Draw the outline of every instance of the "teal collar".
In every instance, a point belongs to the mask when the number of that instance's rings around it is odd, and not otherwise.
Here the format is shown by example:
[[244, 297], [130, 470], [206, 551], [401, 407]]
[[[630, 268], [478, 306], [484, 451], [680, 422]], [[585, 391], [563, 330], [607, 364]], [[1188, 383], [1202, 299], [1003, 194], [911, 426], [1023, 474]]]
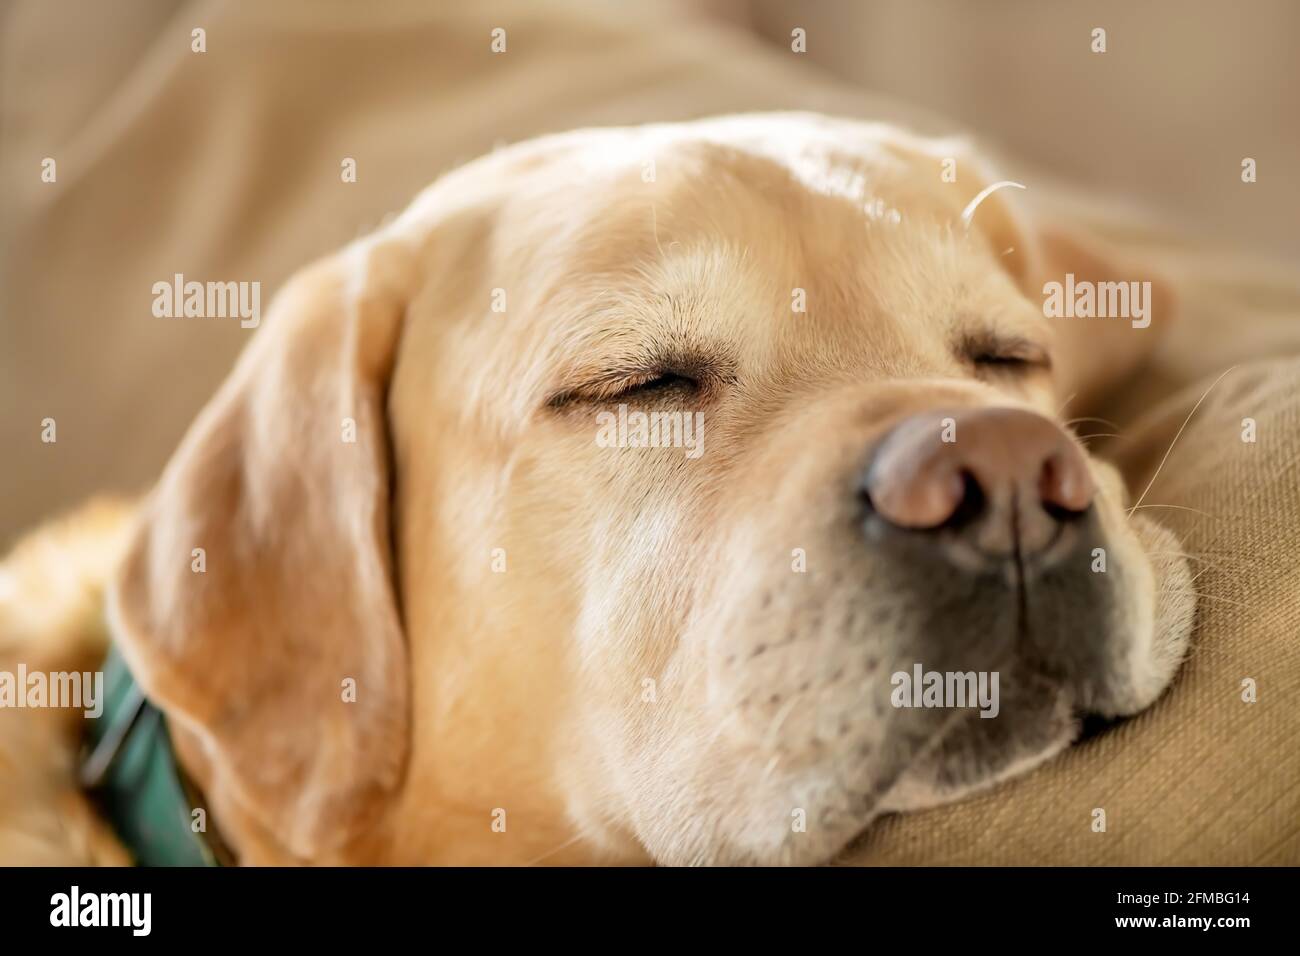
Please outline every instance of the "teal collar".
[[81, 766], [81, 786], [95, 793], [113, 824], [116, 833], [140, 866], [218, 866], [218, 844], [194, 829], [194, 815], [186, 784], [180, 773], [164, 716], [144, 695], [115, 647], [104, 662], [104, 712], [90, 724], [88, 753]]

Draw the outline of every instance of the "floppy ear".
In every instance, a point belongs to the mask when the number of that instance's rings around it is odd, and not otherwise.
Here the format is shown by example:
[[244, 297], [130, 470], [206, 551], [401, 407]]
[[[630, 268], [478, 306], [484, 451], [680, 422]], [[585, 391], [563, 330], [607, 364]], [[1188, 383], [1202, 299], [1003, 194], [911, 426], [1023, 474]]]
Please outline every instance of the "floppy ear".
[[389, 521], [390, 475], [384, 398], [414, 273], [410, 251], [393, 239], [370, 238], [297, 275], [286, 287], [223, 387], [196, 420], [144, 507], [139, 527], [115, 583], [113, 614], [117, 641], [137, 681], [178, 730], [197, 739], [213, 786], [293, 854], [304, 859], [342, 844], [364, 827], [378, 805], [401, 781], [409, 741], [407, 652], [394, 587]]
[[[1030, 183], [1025, 193], [1013, 188], [999, 189], [980, 201], [970, 217], [970, 228], [984, 236], [997, 258], [1031, 302], [1043, 310], [1054, 336], [1054, 360], [1058, 395], [1062, 402], [1070, 398], [1070, 412], [1096, 407], [1106, 395], [1124, 383], [1146, 362], [1175, 316], [1176, 302], [1170, 283], [1156, 271], [1108, 247], [1106, 242], [1059, 218], [1060, 214], [1045, 211], [1029, 214], [1024, 207], [1044, 207], [1028, 196], [1034, 187]], [[1124, 283], [1130, 316], [1108, 318], [1050, 314], [1049, 299], [1058, 291], [1052, 284], [1059, 284], [1059, 298], [1052, 299], [1052, 305], [1064, 302], [1070, 289], [1109, 289], [1111, 284]], [[993, 179], [987, 174], [969, 190], [972, 202]], [[1145, 315], [1135, 314], [1139, 302]], [[1140, 298], [1128, 294], [1136, 289]]]

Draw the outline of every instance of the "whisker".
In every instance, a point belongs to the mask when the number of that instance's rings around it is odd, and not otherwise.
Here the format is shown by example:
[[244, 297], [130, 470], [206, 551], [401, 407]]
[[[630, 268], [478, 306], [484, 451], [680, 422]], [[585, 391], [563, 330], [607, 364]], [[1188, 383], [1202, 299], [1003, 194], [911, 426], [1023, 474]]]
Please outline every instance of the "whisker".
[[576, 834], [575, 836], [549, 851], [537, 857], [522, 864], [523, 867], [530, 867], [535, 866], [542, 861], [556, 854], [577, 842], [582, 838], [582, 834]]
[[1215, 562], [1203, 556], [1171, 551], [1155, 551], [1146, 553], [1150, 555], [1178, 556], [1195, 563], [1204, 565], [1206, 569], [1212, 569], [1225, 574], [1241, 570], [1250, 566], [1249, 562], [1242, 561], [1236, 564]]
[[1164, 508], [1188, 511], [1217, 521], [1217, 517], [1208, 513], [1191, 507], [1172, 504], [1146, 504], [1144, 505], [1136, 505], [1131, 508], [1129, 513], [1142, 509], [1151, 508]]
[[1086, 442], [1091, 439], [1100, 438], [1116, 438], [1123, 437], [1118, 433], [1092, 433], [1085, 435], [1077, 435], [1076, 437], [1081, 441]]
[[1224, 377], [1239, 366], [1234, 365], [1225, 370], [1205, 391], [1193, 407], [1175, 435], [1157, 468], [1137, 502], [1129, 511], [1130, 515], [1140, 506], [1161, 472], [1181, 435], [1205, 399]]
[[1175, 589], [1171, 589], [1161, 593], [1179, 595], [1191, 595], [1197, 598], [1197, 600], [1204, 600], [1215, 601], [1249, 609], [1253, 606], [1247, 603], [1233, 600], [1222, 596], [1209, 594], [1195, 590]]
[[1256, 556], [1243, 550], [1229, 549], [1200, 548], [1195, 553], [1181, 550], [1168, 552], [1153, 551], [1147, 553], [1166, 553], [1181, 554], [1188, 557], [1200, 557], [1209, 556], [1235, 558], [1239, 558], [1252, 563], [1256, 560]]
[[1072, 427], [1073, 425], [1085, 422], [1099, 423], [1115, 429], [1119, 432], [1120, 426], [1114, 422], [1106, 419], [1095, 417], [1077, 417], [1064, 423], [1066, 427]]

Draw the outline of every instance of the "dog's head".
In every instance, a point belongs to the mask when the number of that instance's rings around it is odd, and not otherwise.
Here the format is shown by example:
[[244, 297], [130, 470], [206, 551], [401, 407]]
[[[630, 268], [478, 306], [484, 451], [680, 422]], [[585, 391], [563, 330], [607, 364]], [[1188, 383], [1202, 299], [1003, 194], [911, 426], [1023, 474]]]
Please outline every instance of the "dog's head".
[[1166, 318], [1158, 290], [1149, 328], [1125, 318], [1045, 318], [1043, 283], [1141, 281], [1042, 223], [1023, 224], [964, 149], [878, 126], [801, 116], [763, 116], [556, 136], [501, 151], [445, 177], [388, 227], [292, 280], [230, 379], [193, 427], [151, 498], [115, 595], [120, 642], [145, 689], [168, 710], [185, 764], [205, 790], [221, 826], [247, 860], [519, 861], [569, 859], [816, 862], [830, 858], [880, 813], [946, 800], [1044, 760], [1074, 739], [1080, 714], [1127, 715], [1151, 703], [1173, 676], [1190, 626], [1192, 596], [1175, 541], [1148, 521], [1127, 515], [1119, 476], [1089, 456], [1062, 419], [1135, 368]]

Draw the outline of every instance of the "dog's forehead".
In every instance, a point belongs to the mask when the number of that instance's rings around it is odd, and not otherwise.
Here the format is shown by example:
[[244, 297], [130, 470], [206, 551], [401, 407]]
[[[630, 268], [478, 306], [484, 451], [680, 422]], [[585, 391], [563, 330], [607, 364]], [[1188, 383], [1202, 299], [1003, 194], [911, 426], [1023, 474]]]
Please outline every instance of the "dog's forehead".
[[933, 145], [923, 148], [886, 128], [862, 124], [740, 118], [704, 124], [579, 132], [509, 148], [446, 178], [414, 211], [446, 223], [449, 210], [479, 208], [473, 253], [455, 254], [455, 243], [435, 228], [432, 240], [463, 279], [475, 275], [477, 303], [508, 293], [507, 318], [479, 348], [511, 383], [508, 405], [523, 412], [542, 395], [653, 353], [688, 354], [729, 361], [736, 371], [766, 382], [814, 382], [824, 377], [877, 378], [969, 375], [953, 348], [964, 332], [1026, 335], [1045, 324], [1011, 282], [982, 236], [964, 229], [961, 217], [964, 194], [943, 185]]
[[766, 143], [752, 150], [745, 142], [682, 137], [643, 151], [633, 139], [616, 151], [597, 150], [602, 177], [589, 167], [564, 210], [574, 218], [566, 238], [550, 243], [557, 267], [545, 310], [557, 336], [570, 343], [608, 346], [638, 336], [746, 339], [747, 353], [761, 360], [766, 347], [791, 354], [870, 345], [875, 353], [916, 359], [948, 354], [947, 339], [964, 324], [982, 321], [1020, 333], [1034, 318], [981, 239], [963, 232], [958, 205], [935, 199], [908, 164], [883, 143], [859, 150], [819, 138], [803, 144]]
[[[581, 131], [539, 142], [540, 153], [579, 167], [584, 177], [634, 169], [649, 183], [662, 171], [671, 176], [675, 169], [685, 169], [690, 175], [721, 176], [742, 172], [762, 183], [761, 163], [780, 166], [811, 190], [866, 201], [874, 191], [887, 191], [909, 181], [939, 180], [941, 169], [969, 151], [969, 146], [958, 139], [927, 139], [887, 124], [834, 119], [813, 114], [787, 113], [738, 115], [686, 123], [650, 125], [630, 128]], [[535, 168], [540, 157], [535, 153], [532, 159]]]

